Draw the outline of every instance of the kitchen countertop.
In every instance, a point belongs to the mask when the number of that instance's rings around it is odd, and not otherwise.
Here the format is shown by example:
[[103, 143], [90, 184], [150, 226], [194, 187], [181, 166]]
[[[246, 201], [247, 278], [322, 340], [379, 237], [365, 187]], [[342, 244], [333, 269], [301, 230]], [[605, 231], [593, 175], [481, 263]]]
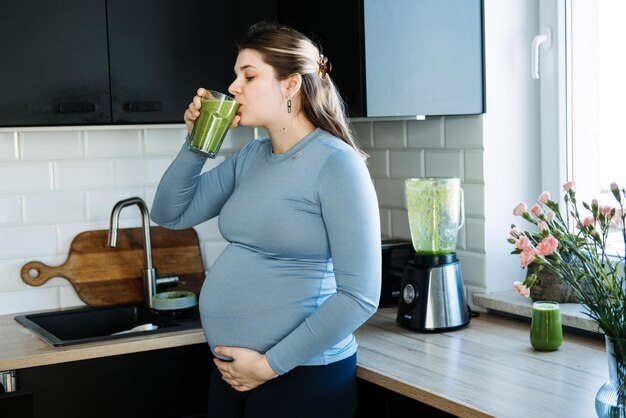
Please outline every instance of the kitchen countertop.
[[[401, 328], [395, 322], [396, 308], [382, 308], [356, 331], [359, 346], [357, 375], [361, 378], [458, 416], [467, 417], [593, 417], [595, 393], [609, 376], [603, 339], [565, 331], [563, 346], [557, 351], [542, 353], [533, 350], [529, 342], [529, 322], [490, 314], [482, 314], [472, 319], [467, 328], [445, 333], [421, 333]], [[132, 338], [62, 347], [52, 347], [13, 319], [14, 315], [0, 316], [0, 370], [8, 370], [181, 346], [205, 342], [201, 328]]]

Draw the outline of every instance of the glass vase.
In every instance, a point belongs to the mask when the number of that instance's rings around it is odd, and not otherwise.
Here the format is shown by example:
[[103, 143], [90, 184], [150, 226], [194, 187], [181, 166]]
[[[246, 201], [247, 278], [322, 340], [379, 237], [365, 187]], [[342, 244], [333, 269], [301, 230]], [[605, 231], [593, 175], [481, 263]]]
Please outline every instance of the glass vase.
[[615, 417], [626, 418], [626, 339], [616, 338], [605, 336], [606, 348], [609, 371], [609, 380], [601, 386], [596, 395], [595, 402], [595, 407], [597, 415], [601, 418], [608, 417]]

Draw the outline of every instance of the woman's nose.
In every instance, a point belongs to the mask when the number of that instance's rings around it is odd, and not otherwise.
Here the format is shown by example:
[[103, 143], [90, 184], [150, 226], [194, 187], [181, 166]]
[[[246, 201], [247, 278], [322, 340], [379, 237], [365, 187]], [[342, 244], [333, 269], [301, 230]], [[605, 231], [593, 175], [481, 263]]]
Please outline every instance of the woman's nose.
[[233, 96], [234, 96], [240, 92], [240, 90], [237, 84], [237, 80], [234, 80], [230, 85], [228, 88], [228, 92]]

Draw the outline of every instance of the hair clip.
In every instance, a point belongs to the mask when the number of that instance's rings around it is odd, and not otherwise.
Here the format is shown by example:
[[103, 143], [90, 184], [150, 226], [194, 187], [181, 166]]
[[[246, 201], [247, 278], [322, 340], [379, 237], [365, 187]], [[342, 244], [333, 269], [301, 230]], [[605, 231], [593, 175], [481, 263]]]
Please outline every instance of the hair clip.
[[324, 54], [320, 54], [319, 69], [319, 74], [322, 79], [324, 79], [327, 73], [331, 71], [332, 69], [332, 64]]

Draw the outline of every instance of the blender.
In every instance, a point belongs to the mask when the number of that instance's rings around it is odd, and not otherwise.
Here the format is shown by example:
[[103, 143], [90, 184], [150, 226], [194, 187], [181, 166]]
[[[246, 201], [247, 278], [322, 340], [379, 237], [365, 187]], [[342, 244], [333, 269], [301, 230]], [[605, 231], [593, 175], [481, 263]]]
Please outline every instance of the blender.
[[412, 242], [415, 252], [414, 259], [409, 261], [404, 267], [396, 322], [403, 327], [420, 331], [448, 331], [460, 328], [468, 324], [470, 319], [469, 306], [465, 303], [464, 289], [460, 266], [456, 254], [456, 247], [458, 231], [464, 224], [464, 199], [460, 178], [411, 178], [405, 180], [405, 195]]

